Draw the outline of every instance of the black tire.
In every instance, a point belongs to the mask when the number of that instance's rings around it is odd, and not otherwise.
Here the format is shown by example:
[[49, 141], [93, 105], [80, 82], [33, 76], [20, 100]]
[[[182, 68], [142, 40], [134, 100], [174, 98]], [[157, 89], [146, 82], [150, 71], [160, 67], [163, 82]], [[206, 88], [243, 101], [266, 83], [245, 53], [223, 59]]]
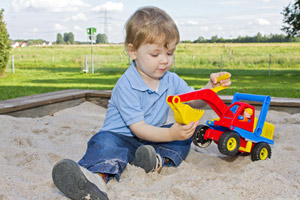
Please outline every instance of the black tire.
[[235, 156], [237, 153], [239, 149], [240, 145], [240, 137], [236, 132], [230, 131], [225, 131], [220, 137], [218, 143], [218, 148], [220, 152], [221, 153], [228, 156]]
[[194, 133], [192, 138], [193, 144], [197, 145], [196, 146], [204, 148], [209, 146], [211, 144], [212, 140], [208, 139], [209, 140], [205, 140], [204, 137], [206, 130], [210, 127], [203, 125], [198, 125]]
[[255, 144], [254, 148], [252, 149], [251, 156], [251, 160], [253, 161], [262, 160], [266, 160], [267, 158], [271, 158], [271, 148], [269, 144], [262, 142], [260, 143]]

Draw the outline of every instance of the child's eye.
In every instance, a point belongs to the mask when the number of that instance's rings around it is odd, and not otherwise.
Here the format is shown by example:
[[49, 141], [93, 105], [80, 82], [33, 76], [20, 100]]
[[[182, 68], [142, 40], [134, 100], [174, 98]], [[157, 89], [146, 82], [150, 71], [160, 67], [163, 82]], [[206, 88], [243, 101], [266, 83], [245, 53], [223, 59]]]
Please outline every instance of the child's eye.
[[157, 57], [159, 55], [157, 54], [151, 54], [152, 57]]
[[168, 52], [167, 55], [172, 56], [174, 53], [175, 52]]

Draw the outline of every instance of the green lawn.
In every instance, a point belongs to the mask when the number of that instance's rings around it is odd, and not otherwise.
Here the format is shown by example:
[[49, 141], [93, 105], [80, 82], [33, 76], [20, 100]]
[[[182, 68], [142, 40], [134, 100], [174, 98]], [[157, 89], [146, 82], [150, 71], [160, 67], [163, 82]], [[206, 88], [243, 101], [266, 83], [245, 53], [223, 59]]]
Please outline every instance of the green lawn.
[[[175, 54], [175, 72], [181, 76], [190, 85], [198, 89], [202, 87], [207, 83], [210, 73], [222, 70], [232, 72], [232, 86], [227, 89], [220, 92], [221, 95], [232, 95], [236, 92], [267, 95], [278, 97], [289, 97], [300, 98], [300, 44], [296, 43], [286, 44], [275, 44], [179, 44]], [[13, 49], [11, 53], [14, 55], [15, 73], [12, 73], [11, 64], [7, 68], [5, 77], [0, 78], [0, 100], [66, 89], [94, 89], [98, 90], [107, 89], [112, 89], [118, 79], [128, 66], [128, 58], [125, 53], [123, 45], [93, 45], [95, 73], [82, 73], [86, 58], [89, 66], [89, 71], [91, 71], [91, 47], [87, 45], [74, 45], [72, 46], [30, 47], [18, 49]], [[269, 66], [271, 67], [270, 76], [269, 75]], [[271, 66], [269, 62], [271, 56]], [[174, 71], [173, 67], [170, 71]]]

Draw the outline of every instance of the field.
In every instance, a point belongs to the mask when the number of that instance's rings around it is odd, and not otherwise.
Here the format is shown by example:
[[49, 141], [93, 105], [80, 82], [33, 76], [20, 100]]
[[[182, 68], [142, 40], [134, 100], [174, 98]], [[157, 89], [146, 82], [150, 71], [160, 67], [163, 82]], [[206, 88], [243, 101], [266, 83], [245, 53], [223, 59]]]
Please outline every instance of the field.
[[[178, 74], [190, 85], [198, 89], [202, 87], [207, 83], [210, 73], [220, 71], [229, 71], [232, 75], [232, 86], [227, 89], [220, 92], [220, 95], [232, 95], [236, 92], [267, 95], [278, 97], [287, 97], [300, 98], [300, 43], [276, 43], [274, 44], [179, 44], [175, 53], [175, 62], [174, 67], [169, 71], [174, 71]], [[108, 89], [112, 89], [120, 76], [127, 68], [130, 63], [123, 46], [124, 45], [93, 45], [94, 74], [91, 73], [91, 45], [32, 46], [23, 48], [13, 49], [11, 53], [14, 56], [6, 70], [5, 76], [0, 78], [0, 100], [59, 90], [75, 88], [78, 89], [94, 89], [99, 90]], [[89, 73], [83, 73], [87, 62]], [[14, 74], [11, 66], [14, 61], [15, 72]]]

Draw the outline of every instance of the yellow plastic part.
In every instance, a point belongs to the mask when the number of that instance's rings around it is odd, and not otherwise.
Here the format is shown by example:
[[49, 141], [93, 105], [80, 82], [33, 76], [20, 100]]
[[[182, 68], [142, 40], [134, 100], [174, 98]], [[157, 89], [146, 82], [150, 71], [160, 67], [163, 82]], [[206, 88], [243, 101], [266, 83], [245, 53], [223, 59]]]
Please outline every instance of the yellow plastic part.
[[206, 122], [209, 124], [213, 125], [214, 123], [214, 121], [219, 121], [221, 119], [219, 118], [216, 118], [212, 119]]
[[[271, 140], [273, 140], [273, 136], [275, 128], [276, 127], [272, 124], [267, 122], [265, 122], [262, 130], [261, 136]], [[258, 121], [257, 117], [256, 119], [255, 117], [254, 126], [253, 133], [255, 129]]]
[[216, 93], [222, 90], [228, 88], [226, 87], [225, 87], [221, 85], [219, 86], [218, 86], [214, 88], [210, 89], [212, 90]]
[[259, 154], [260, 160], [266, 160], [268, 157], [269, 152], [268, 152], [267, 148], [263, 148], [263, 150], [262, 148]]
[[[225, 74], [219, 77], [217, 77], [217, 83], [218, 83], [222, 80], [224, 80], [230, 78], [230, 77], [229, 73], [225, 73]], [[212, 90], [216, 93], [222, 90], [228, 88], [226, 87], [225, 87], [222, 85], [219, 86], [211, 89]]]
[[227, 142], [227, 149], [230, 151], [234, 150], [237, 146], [237, 141], [233, 136], [231, 139], [230, 137], [228, 141]]
[[251, 152], [252, 142], [250, 141], [248, 141], [245, 148], [241, 147], [240, 146], [239, 150], [250, 153]]
[[195, 109], [186, 104], [184, 104], [180, 101], [180, 97], [176, 96], [174, 96], [172, 100], [172, 102], [173, 103], [167, 102], [174, 112], [174, 117], [177, 123], [184, 124], [188, 124], [193, 121], [195, 122], [199, 120], [200, 120], [204, 113], [204, 110], [199, 109]]
[[219, 77], [217, 77], [217, 82], [221, 82], [219, 81], [224, 80], [230, 78], [230, 77], [229, 73], [225, 73], [225, 74]]

